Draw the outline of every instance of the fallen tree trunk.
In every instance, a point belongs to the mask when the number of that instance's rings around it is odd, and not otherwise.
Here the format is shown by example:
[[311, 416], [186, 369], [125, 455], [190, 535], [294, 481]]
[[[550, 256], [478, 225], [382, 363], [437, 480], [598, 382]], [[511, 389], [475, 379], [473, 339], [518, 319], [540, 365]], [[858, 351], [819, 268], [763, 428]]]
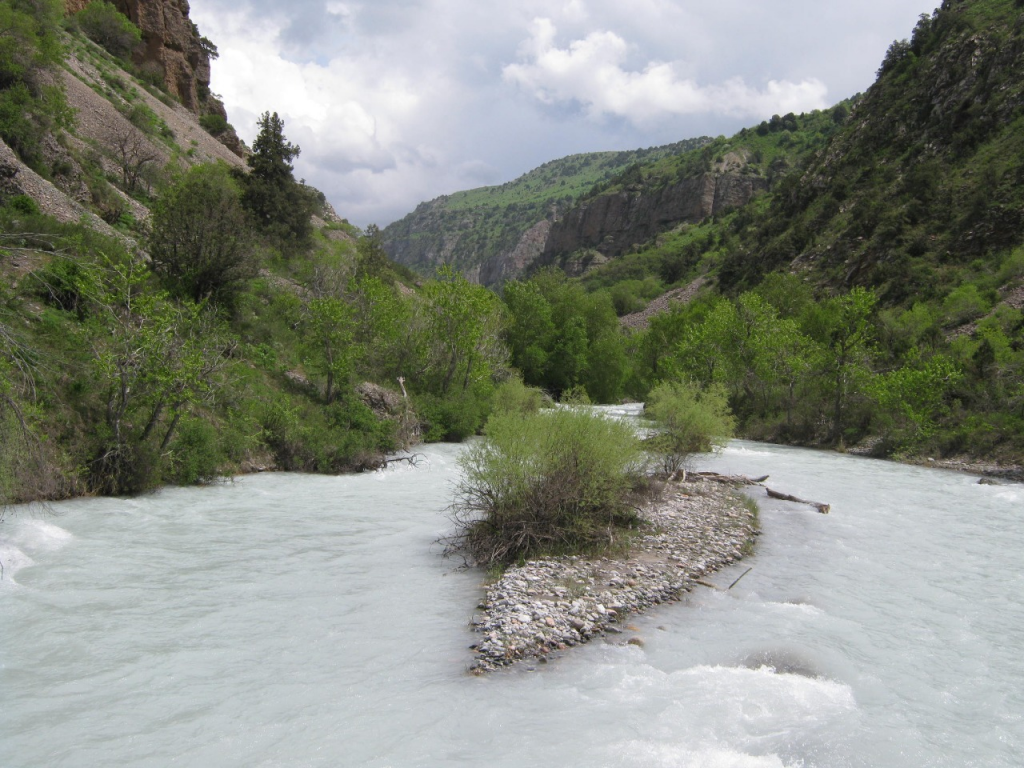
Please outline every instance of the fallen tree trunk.
[[791, 495], [772, 490], [771, 488], [766, 487], [767, 495], [772, 498], [808, 505], [816, 508], [819, 513], [826, 514], [830, 513], [830, 505], [828, 504], [805, 500]]
[[747, 485], [759, 485], [768, 479], [769, 475], [765, 475], [757, 478], [751, 478], [744, 475], [723, 475], [719, 473], [707, 471], [694, 473], [697, 477], [725, 484], [742, 486]]

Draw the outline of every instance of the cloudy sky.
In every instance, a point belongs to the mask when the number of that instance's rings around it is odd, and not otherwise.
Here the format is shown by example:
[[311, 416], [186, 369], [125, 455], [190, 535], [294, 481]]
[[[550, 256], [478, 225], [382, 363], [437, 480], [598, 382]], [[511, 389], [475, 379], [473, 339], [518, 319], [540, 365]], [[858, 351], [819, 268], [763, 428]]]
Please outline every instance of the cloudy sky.
[[359, 225], [385, 225], [440, 194], [508, 181], [549, 160], [579, 152], [647, 147], [702, 135], [727, 135], [770, 116], [824, 107], [867, 88], [891, 40], [909, 36], [919, 14], [931, 11], [938, 0], [622, 0], [344, 0], [191, 0], [191, 17], [221, 51], [213, 66], [212, 89], [223, 97], [230, 119], [246, 142], [255, 138], [257, 117], [266, 109], [281, 114], [288, 138], [302, 147], [295, 174], [324, 191], [340, 215]]

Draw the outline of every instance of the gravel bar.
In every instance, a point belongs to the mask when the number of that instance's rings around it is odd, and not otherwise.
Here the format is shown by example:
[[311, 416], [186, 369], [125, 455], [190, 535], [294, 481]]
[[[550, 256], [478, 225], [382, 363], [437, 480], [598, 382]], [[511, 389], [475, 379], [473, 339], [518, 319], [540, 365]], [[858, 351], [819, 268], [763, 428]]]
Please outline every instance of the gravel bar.
[[[499, 580], [490, 585], [471, 626], [481, 637], [471, 648], [477, 653], [469, 671], [480, 674], [527, 660], [547, 661], [552, 655], [601, 635], [625, 633], [624, 618], [659, 603], [677, 599], [702, 577], [742, 558], [750, 549], [758, 532], [755, 514], [744, 505], [744, 497], [735, 489], [712, 481], [697, 478], [667, 485], [662, 498], [642, 511], [642, 517], [649, 523], [623, 559], [566, 557], [536, 560], [508, 569]], [[622, 641], [642, 645], [638, 637]]]

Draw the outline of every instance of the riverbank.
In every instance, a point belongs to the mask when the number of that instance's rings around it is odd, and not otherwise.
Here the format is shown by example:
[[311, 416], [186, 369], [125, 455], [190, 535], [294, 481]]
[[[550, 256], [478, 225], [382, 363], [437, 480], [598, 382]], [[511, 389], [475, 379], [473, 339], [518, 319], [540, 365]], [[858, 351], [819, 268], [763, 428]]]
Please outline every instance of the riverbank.
[[471, 625], [482, 638], [471, 647], [477, 653], [469, 671], [479, 674], [528, 660], [543, 662], [565, 650], [603, 635], [614, 635], [624, 643], [642, 644], [642, 639], [627, 633], [625, 618], [660, 603], [676, 599], [708, 574], [738, 560], [751, 551], [758, 531], [756, 514], [737, 490], [700, 477], [666, 486], [662, 499], [640, 511], [649, 526], [636, 540], [628, 555], [621, 559], [565, 557], [533, 561], [509, 569], [490, 587]]

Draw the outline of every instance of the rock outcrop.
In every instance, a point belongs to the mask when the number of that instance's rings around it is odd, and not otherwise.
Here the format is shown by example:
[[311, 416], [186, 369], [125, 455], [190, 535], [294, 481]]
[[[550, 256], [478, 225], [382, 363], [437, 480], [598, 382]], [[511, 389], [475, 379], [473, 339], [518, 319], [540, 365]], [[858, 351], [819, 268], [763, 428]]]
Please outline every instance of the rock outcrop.
[[[189, 16], [190, 8], [188, 0], [113, 0], [113, 5], [142, 31], [142, 43], [133, 54], [133, 62], [142, 70], [151, 70], [160, 75], [168, 92], [194, 114], [216, 114], [226, 120], [227, 116], [223, 104], [210, 93], [210, 57], [207, 45]], [[216, 138], [238, 156], [242, 156], [245, 149], [232, 128]], [[78, 12], [89, 5], [90, 0], [65, 0], [65, 10], [70, 14]]]
[[746, 204], [752, 197], [768, 188], [768, 181], [762, 176], [728, 172], [723, 174], [707, 173], [657, 189], [630, 189], [602, 195], [587, 201], [567, 212], [561, 220], [553, 224], [542, 255], [543, 262], [550, 263], [561, 257], [583, 249], [593, 249], [605, 256], [614, 258], [628, 251], [632, 246], [644, 243], [673, 226], [685, 222], [696, 222]]
[[483, 285], [499, 285], [507, 281], [519, 277], [526, 268], [530, 264], [543, 253], [552, 224], [550, 220], [542, 220], [525, 232], [514, 249], [509, 253], [498, 253], [481, 266], [477, 282]]
[[27, 166], [6, 143], [0, 140], [0, 201], [18, 195], [26, 195], [34, 200], [42, 212], [62, 222], [71, 223], [84, 220], [94, 229], [108, 236], [121, 237], [114, 229]]

